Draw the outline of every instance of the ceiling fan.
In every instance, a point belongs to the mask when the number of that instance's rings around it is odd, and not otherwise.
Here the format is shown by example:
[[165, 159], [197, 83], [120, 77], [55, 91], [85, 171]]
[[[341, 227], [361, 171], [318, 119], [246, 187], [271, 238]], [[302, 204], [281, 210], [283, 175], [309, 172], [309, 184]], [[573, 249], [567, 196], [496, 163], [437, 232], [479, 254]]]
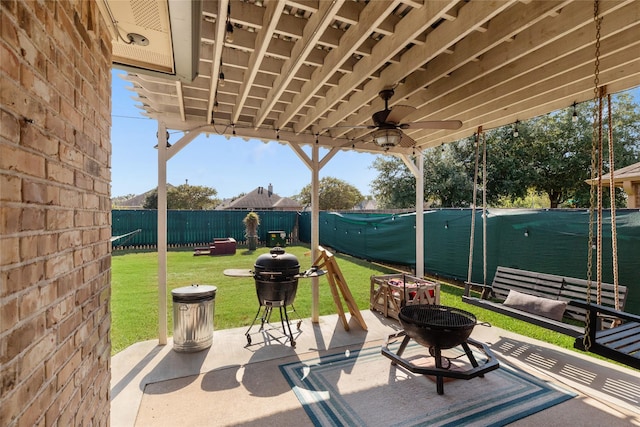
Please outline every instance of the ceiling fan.
[[373, 140], [379, 147], [388, 148], [401, 144], [400, 145], [407, 147], [415, 146], [416, 142], [410, 137], [401, 131], [405, 129], [449, 129], [454, 130], [458, 129], [462, 126], [462, 122], [458, 120], [434, 121], [420, 121], [416, 122], [400, 123], [401, 119], [415, 110], [414, 106], [398, 105], [390, 109], [388, 105], [388, 101], [394, 94], [394, 89], [385, 89], [378, 93], [385, 103], [385, 109], [373, 114], [372, 118], [374, 125], [346, 126], [336, 126], [331, 128], [372, 129], [376, 129], [372, 132]]

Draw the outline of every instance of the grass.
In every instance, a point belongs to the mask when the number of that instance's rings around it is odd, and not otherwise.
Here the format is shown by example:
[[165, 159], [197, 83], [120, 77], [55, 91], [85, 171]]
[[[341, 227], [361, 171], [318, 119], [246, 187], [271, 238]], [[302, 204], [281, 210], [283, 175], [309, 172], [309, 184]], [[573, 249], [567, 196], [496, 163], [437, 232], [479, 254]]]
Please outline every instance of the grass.
[[[231, 268], [252, 269], [258, 255], [268, 252], [269, 248], [258, 248], [255, 252], [240, 248], [234, 256], [202, 256], [194, 257], [191, 249], [173, 250], [168, 253], [167, 297], [168, 331], [172, 334], [173, 314], [171, 290], [193, 284], [213, 285], [217, 287], [215, 303], [214, 329], [222, 329], [249, 326], [254, 319], [258, 306], [254, 280], [250, 277], [224, 277], [223, 270]], [[112, 259], [112, 355], [134, 343], [158, 337], [157, 252], [131, 252], [123, 251], [114, 253]], [[441, 285], [441, 304], [460, 308], [475, 314], [478, 319], [507, 330], [554, 344], [569, 349], [573, 349], [573, 338], [480, 308], [463, 303], [461, 297], [463, 290], [454, 284], [440, 281]], [[395, 273], [390, 269], [345, 255], [336, 254], [335, 258], [360, 309], [369, 309], [370, 276]], [[311, 317], [311, 280], [300, 278], [294, 306], [301, 319]], [[336, 310], [326, 279], [320, 278], [320, 315], [334, 314]], [[299, 258], [302, 271], [308, 269], [312, 263], [307, 246], [290, 246], [285, 250]]]
[[[230, 268], [243, 269], [253, 269], [256, 258], [263, 253], [268, 253], [269, 248], [258, 248], [255, 252], [240, 247], [234, 256], [202, 256], [194, 257], [191, 249], [169, 251], [167, 257], [167, 296], [168, 332], [172, 335], [173, 313], [171, 290], [192, 284], [213, 285], [217, 287], [215, 302], [214, 329], [226, 329], [250, 325], [256, 314], [258, 303], [254, 280], [250, 277], [225, 277], [223, 271]], [[123, 251], [112, 254], [112, 355], [136, 342], [158, 337], [157, 252], [131, 252]], [[336, 254], [335, 258], [360, 309], [369, 309], [370, 276], [392, 273], [394, 271], [346, 255]], [[301, 318], [311, 317], [311, 279], [299, 279], [295, 303], [296, 311]], [[320, 316], [337, 312], [325, 279], [320, 278]], [[297, 256], [303, 271], [312, 265], [308, 247], [302, 246], [286, 247], [287, 252]]]

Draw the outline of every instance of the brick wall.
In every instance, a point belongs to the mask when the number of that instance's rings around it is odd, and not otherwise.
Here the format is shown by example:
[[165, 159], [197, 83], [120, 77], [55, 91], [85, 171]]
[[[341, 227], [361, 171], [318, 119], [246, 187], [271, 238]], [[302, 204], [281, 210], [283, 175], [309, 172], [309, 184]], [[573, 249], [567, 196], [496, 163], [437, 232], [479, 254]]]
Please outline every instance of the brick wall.
[[0, 397], [0, 426], [30, 426], [109, 425], [110, 364], [110, 172], [111, 46], [106, 27], [93, 1], [83, 0], [1, 0], [0, 5]]

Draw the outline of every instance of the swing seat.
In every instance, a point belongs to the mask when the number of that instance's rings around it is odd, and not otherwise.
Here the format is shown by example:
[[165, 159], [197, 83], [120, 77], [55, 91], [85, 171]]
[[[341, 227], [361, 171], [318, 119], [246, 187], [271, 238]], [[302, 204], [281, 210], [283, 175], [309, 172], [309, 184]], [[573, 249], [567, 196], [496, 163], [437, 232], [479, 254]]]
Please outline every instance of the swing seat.
[[[596, 299], [595, 289], [591, 290], [590, 298], [588, 298], [589, 287], [586, 280], [511, 268], [499, 266], [496, 271], [492, 285], [488, 287], [470, 282], [465, 282], [464, 302], [558, 332], [576, 338], [583, 335], [586, 315], [586, 308], [575, 303]], [[615, 290], [612, 284], [601, 284], [601, 300], [604, 306], [615, 307]], [[618, 290], [619, 306], [623, 308], [626, 300], [627, 288], [619, 285]], [[482, 298], [477, 298], [469, 296], [472, 287], [482, 287]], [[604, 327], [611, 327], [614, 323], [610, 320], [601, 322]], [[510, 304], [516, 298], [524, 302]]]
[[[610, 329], [600, 330], [596, 327], [589, 327], [585, 333], [575, 339], [574, 348], [600, 355], [607, 358], [640, 370], [640, 316], [597, 304], [582, 302], [574, 302], [573, 304], [585, 310], [589, 318], [589, 325], [598, 325], [602, 315], [619, 319], [622, 323]], [[585, 348], [585, 338], [587, 334], [591, 344], [589, 348]]]

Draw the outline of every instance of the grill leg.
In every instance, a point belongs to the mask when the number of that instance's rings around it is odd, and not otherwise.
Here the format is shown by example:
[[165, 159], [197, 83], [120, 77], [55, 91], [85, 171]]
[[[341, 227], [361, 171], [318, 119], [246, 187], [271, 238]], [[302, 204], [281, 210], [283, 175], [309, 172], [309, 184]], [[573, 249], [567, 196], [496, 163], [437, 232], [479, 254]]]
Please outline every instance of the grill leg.
[[[291, 345], [293, 347], [295, 347], [295, 343], [289, 321], [288, 313], [287, 312], [286, 307], [282, 306], [280, 308], [280, 315], [283, 328], [283, 331], [286, 335], [285, 323], [289, 334]], [[283, 313], [284, 311], [284, 315], [283, 317]]]

